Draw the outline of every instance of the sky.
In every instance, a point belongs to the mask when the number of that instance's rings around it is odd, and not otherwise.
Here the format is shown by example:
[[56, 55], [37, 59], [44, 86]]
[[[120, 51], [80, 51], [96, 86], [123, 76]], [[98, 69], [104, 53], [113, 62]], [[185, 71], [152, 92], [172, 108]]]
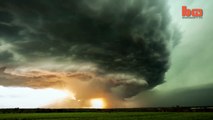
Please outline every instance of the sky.
[[[213, 96], [212, 92], [213, 88], [212, 72], [213, 66], [211, 63], [213, 56], [211, 49], [213, 48], [213, 38], [211, 21], [213, 21], [212, 9], [213, 2], [209, 0], [205, 1], [197, 0], [192, 0], [188, 1], [184, 0], [125, 0], [80, 0], [76, 1], [66, 0], [62, 2], [58, 0], [18, 0], [0, 0], [0, 108], [13, 108], [17, 107], [24, 108], [87, 108], [104, 106], [108, 108], [127, 107], [125, 108], [137, 107], [170, 106], [212, 106]], [[187, 6], [188, 9], [200, 8], [204, 10], [202, 18], [182, 18], [182, 6]]]

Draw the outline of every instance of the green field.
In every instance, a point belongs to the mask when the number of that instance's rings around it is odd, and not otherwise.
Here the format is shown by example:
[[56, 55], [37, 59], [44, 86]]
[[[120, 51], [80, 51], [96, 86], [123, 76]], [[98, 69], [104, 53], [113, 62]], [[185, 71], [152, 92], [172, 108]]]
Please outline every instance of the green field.
[[79, 119], [86, 120], [213, 120], [213, 113], [208, 112], [210, 113], [205, 112], [201, 113], [202, 112], [179, 112], [181, 113], [173, 112], [75, 112], [71, 113], [12, 113], [0, 114], [0, 119], [24, 119], [28, 120], [29, 119], [53, 119], [58, 120], [56, 119], [65, 120], [69, 120], [67, 119], [74, 120], [81, 120]]

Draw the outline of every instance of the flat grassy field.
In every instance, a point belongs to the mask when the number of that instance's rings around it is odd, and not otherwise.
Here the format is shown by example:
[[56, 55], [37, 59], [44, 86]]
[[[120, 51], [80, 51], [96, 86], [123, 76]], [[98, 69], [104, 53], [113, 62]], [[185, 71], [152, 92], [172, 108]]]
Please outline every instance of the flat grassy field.
[[16, 119], [21, 120], [23, 119], [28, 120], [32, 119], [37, 120], [46, 120], [44, 119], [53, 120], [98, 120], [213, 120], [213, 112], [73, 112], [69, 113], [10, 113], [0, 114], [0, 119]]

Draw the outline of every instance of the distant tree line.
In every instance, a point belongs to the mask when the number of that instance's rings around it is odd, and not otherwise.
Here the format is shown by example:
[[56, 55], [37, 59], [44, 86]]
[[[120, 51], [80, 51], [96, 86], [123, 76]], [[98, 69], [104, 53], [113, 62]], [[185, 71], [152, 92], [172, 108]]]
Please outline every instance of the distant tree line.
[[178, 106], [174, 107], [159, 107], [141, 108], [124, 108], [106, 109], [39, 109], [41, 108], [33, 109], [21, 109], [17, 108], [11, 109], [0, 109], [0, 113], [51, 113], [73, 112], [213, 112], [213, 107], [183, 107]]

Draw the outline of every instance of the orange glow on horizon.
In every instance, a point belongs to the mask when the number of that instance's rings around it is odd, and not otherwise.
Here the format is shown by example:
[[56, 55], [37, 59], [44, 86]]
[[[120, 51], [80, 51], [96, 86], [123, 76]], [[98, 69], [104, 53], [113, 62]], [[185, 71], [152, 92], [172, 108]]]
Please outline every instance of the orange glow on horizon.
[[103, 98], [95, 98], [90, 100], [91, 108], [105, 108], [106, 106], [106, 104]]

